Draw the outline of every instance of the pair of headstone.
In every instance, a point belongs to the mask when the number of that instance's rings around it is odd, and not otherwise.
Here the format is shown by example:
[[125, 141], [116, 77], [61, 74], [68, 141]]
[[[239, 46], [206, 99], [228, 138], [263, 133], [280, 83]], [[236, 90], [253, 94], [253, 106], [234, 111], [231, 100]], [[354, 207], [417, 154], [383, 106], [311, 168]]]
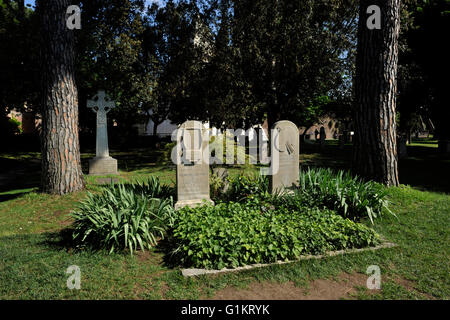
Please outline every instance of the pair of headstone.
[[[182, 124], [177, 132], [176, 143], [177, 141], [176, 157], [177, 165], [176, 170], [177, 198], [176, 209], [186, 206], [192, 207], [204, 203], [214, 204], [210, 198], [209, 185], [209, 136], [200, 121], [187, 121]], [[273, 194], [282, 191], [288, 191], [297, 186], [299, 178], [299, 132], [297, 126], [289, 121], [280, 121], [274, 124], [272, 131], [271, 148], [272, 156], [270, 178], [270, 189]]]

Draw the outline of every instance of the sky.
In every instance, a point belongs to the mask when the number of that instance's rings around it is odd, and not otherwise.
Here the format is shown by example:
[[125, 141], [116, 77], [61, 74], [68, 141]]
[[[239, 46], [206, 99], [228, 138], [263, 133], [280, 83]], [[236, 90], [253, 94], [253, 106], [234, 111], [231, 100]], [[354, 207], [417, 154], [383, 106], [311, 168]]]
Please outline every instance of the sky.
[[[146, 0], [146, 5], [150, 5], [155, 2], [159, 4], [165, 3], [163, 2], [166, 0]], [[25, 0], [25, 5], [30, 4], [33, 6], [35, 5], [35, 0]]]

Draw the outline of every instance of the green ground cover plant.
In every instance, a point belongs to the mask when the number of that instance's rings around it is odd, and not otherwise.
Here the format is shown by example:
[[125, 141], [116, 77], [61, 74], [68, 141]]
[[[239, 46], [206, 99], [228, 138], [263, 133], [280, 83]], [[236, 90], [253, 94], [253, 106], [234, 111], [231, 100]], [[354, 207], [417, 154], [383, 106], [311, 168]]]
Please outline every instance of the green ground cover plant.
[[203, 206], [195, 208], [184, 208], [178, 211], [175, 219], [174, 226], [170, 239], [173, 245], [172, 258], [184, 266], [193, 267], [221, 269], [225, 267], [236, 267], [250, 264], [275, 262], [279, 260], [293, 260], [304, 254], [319, 254], [327, 251], [372, 246], [378, 244], [380, 239], [376, 232], [364, 225], [345, 219], [329, 209], [305, 208], [295, 211], [291, 211], [283, 207], [275, 209], [257, 205], [253, 203], [239, 203], [230, 202], [219, 204], [215, 206]]
[[174, 188], [162, 184], [154, 177], [126, 184], [111, 185], [98, 194], [89, 193], [87, 198], [71, 216], [75, 219], [73, 237], [78, 247], [88, 246], [113, 251], [126, 249], [131, 253], [139, 248], [143, 250], [157, 245], [157, 239], [165, 237], [169, 233], [169, 258], [175, 265], [210, 268], [234, 267], [257, 263], [268, 263], [280, 260], [291, 260], [305, 254], [318, 254], [328, 251], [371, 246], [379, 243], [379, 236], [372, 230], [347, 218], [361, 218], [361, 210], [368, 212], [369, 218], [375, 217], [385, 203], [383, 189], [377, 189], [378, 185], [362, 182], [341, 171], [337, 173], [321, 169], [311, 169], [302, 174], [299, 188], [293, 193], [269, 194], [268, 177], [253, 175], [238, 175], [230, 178], [227, 192], [217, 193], [216, 206], [203, 206], [195, 208], [184, 208], [176, 212], [172, 209]]
[[349, 172], [341, 170], [336, 171], [322, 168], [309, 168], [300, 172], [298, 188], [293, 189], [294, 193], [279, 193], [272, 196], [269, 191], [269, 180], [267, 176], [241, 174], [230, 179], [230, 187], [226, 193], [217, 193], [213, 201], [234, 201], [243, 203], [250, 200], [263, 203], [270, 203], [277, 206], [284, 206], [294, 211], [304, 207], [326, 208], [335, 211], [343, 217], [358, 221], [364, 218], [369, 218], [372, 223], [385, 212], [393, 214], [388, 208], [387, 189], [380, 184], [371, 181], [365, 182], [357, 177], [353, 177]]

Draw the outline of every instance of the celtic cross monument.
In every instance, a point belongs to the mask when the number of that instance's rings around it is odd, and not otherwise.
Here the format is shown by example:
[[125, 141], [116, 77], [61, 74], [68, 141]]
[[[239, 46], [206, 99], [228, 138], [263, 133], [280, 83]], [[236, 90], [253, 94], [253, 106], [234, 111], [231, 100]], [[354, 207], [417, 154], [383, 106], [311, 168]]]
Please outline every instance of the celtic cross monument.
[[87, 101], [87, 107], [92, 109], [97, 115], [96, 145], [96, 157], [89, 161], [89, 175], [98, 175], [117, 174], [117, 160], [109, 156], [107, 128], [107, 113], [115, 107], [115, 103], [106, 95], [104, 91], [99, 91], [92, 99]]

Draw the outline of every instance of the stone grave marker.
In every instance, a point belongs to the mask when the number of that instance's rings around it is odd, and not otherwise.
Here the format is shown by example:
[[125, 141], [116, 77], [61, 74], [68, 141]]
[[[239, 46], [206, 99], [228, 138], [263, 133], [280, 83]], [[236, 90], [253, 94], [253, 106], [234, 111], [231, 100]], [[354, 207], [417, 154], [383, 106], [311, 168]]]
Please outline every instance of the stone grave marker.
[[291, 188], [298, 186], [299, 176], [299, 131], [296, 125], [290, 121], [284, 120], [275, 123], [272, 128], [271, 147], [271, 155], [272, 162], [271, 166], [273, 170], [269, 180], [271, 193], [275, 193], [279, 191], [287, 191]]
[[109, 156], [107, 128], [107, 113], [116, 106], [115, 105], [114, 101], [110, 100], [104, 91], [99, 91], [92, 99], [87, 101], [87, 106], [92, 109], [97, 115], [96, 149], [96, 157], [89, 161], [89, 175], [98, 175], [117, 174], [117, 160]]
[[185, 121], [179, 128], [177, 134], [177, 161], [176, 174], [177, 196], [177, 201], [175, 205], [175, 210], [186, 206], [193, 207], [206, 202], [211, 204], [215, 204], [210, 200], [209, 179], [209, 135], [205, 138], [205, 129], [200, 121]]

